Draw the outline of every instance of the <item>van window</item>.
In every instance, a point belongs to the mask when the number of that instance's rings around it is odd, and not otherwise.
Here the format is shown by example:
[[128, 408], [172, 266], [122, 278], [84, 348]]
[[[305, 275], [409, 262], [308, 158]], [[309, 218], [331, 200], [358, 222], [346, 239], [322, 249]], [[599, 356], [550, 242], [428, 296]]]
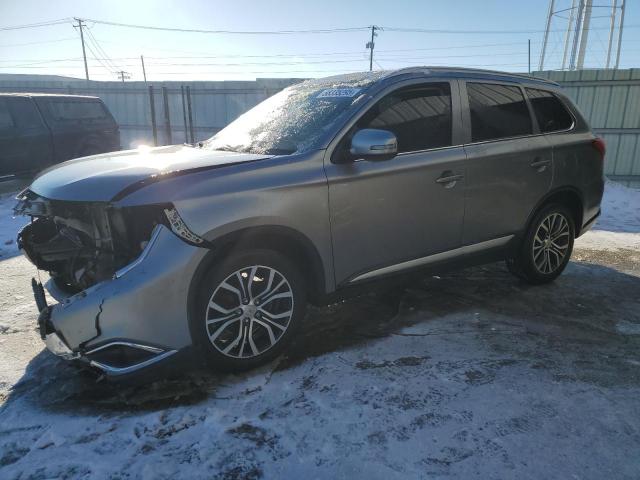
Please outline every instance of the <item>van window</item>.
[[10, 111], [18, 128], [25, 129], [42, 126], [42, 121], [39, 113], [34, 103], [30, 98], [18, 97], [15, 97], [7, 99]]
[[538, 89], [526, 88], [526, 92], [531, 104], [541, 132], [545, 133], [570, 129], [573, 123], [573, 119], [560, 100], [555, 95], [550, 92]]
[[452, 124], [450, 87], [448, 83], [435, 83], [422, 86], [404, 88], [390, 94], [378, 102], [358, 123], [358, 129], [365, 128], [383, 129], [393, 132], [397, 137], [399, 153], [450, 146], [452, 142]]
[[5, 130], [14, 127], [14, 124], [12, 118], [8, 109], [6, 100], [1, 98], [0, 99], [0, 130]]
[[473, 142], [520, 136], [532, 133], [532, 126], [530, 114], [524, 97], [519, 87], [505, 85], [474, 83], [467, 83], [467, 89], [470, 109], [472, 138]]
[[106, 118], [107, 114], [102, 103], [95, 101], [88, 101], [57, 99], [52, 99], [48, 101], [50, 111], [55, 120], [61, 121], [80, 120], [96, 120]]

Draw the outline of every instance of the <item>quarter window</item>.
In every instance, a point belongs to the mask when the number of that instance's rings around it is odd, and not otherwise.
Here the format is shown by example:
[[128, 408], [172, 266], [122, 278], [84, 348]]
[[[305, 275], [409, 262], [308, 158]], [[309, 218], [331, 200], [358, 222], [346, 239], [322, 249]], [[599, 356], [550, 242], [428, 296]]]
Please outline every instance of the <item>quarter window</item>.
[[71, 121], [96, 120], [106, 118], [106, 113], [102, 103], [95, 101], [49, 100], [49, 107], [54, 118], [59, 121]]
[[472, 141], [475, 142], [520, 136], [532, 133], [532, 126], [530, 114], [524, 97], [520, 89], [515, 86], [475, 83], [467, 83], [467, 88], [471, 119]]
[[527, 88], [525, 89], [530, 101], [541, 132], [545, 133], [570, 129], [574, 121], [572, 117], [558, 98], [550, 92], [536, 89]]
[[435, 83], [424, 86], [401, 89], [383, 98], [358, 122], [358, 129], [365, 128], [385, 129], [392, 132], [397, 136], [399, 153], [437, 148], [452, 145], [451, 96], [449, 83]]

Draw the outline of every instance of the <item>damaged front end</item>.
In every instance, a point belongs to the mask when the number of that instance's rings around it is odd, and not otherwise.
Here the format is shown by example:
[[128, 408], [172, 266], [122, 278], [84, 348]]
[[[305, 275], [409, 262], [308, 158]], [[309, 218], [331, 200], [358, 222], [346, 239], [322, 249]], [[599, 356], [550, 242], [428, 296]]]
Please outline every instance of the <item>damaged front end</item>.
[[19, 202], [14, 211], [17, 215], [29, 215], [33, 220], [18, 233], [18, 245], [30, 261], [39, 269], [49, 272], [52, 280], [61, 291], [71, 294], [77, 293], [114, 276], [118, 270], [129, 264], [141, 254], [150, 240], [154, 226], [168, 223], [164, 211], [172, 207], [165, 205], [160, 205], [124, 208], [116, 208], [104, 203], [85, 203], [47, 200], [27, 190], [18, 197]]
[[45, 287], [58, 303], [48, 307], [42, 285], [34, 279], [33, 290], [40, 313], [38, 322], [41, 334], [50, 351], [64, 358], [84, 360], [110, 376], [123, 375], [160, 361], [191, 343], [186, 312], [188, 279], [193, 273], [206, 242], [188, 229], [173, 206], [169, 204], [122, 207], [106, 202], [81, 202], [48, 200], [27, 189], [17, 197], [16, 214], [29, 216], [32, 220], [18, 234], [18, 245], [28, 259], [40, 270], [48, 272], [50, 278]]

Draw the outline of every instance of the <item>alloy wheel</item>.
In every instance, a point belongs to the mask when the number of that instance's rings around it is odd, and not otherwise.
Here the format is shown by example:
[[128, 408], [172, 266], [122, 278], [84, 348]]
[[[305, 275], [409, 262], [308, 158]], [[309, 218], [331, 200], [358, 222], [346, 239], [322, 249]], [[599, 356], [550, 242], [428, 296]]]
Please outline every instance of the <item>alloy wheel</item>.
[[570, 227], [567, 219], [562, 213], [554, 212], [545, 217], [540, 224], [534, 236], [532, 250], [534, 265], [539, 272], [546, 275], [553, 273], [562, 265], [569, 249], [570, 243]]
[[273, 268], [261, 265], [255, 265], [236, 270], [216, 287], [208, 302], [205, 319], [207, 334], [212, 345], [222, 354], [234, 358], [251, 358], [259, 355], [270, 349], [283, 337], [289, 326], [294, 310], [294, 298], [292, 288], [283, 274]]

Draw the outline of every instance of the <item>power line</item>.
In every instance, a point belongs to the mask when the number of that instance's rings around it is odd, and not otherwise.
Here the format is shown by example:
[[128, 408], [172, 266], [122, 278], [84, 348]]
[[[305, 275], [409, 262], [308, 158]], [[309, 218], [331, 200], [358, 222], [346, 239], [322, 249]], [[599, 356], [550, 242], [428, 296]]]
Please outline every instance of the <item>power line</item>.
[[65, 38], [50, 40], [32, 42], [12, 44], [8, 44], [0, 45], [0, 48], [16, 47], [33, 45], [42, 44], [46, 44], [66, 41], [75, 40], [76, 40], [76, 37], [67, 37]]
[[350, 27], [344, 28], [322, 29], [290, 30], [274, 30], [252, 31], [222, 30], [191, 29], [130, 24], [97, 20], [86, 18], [85, 21], [91, 22], [97, 24], [121, 27], [151, 30], [179, 32], [186, 33], [221, 34], [261, 35], [276, 35], [299, 34], [318, 34], [333, 33], [350, 32], [368, 30], [370, 27]]
[[0, 31], [7, 31], [23, 29], [32, 28], [36, 28], [49, 26], [61, 24], [65, 23], [69, 23], [71, 19], [69, 18], [60, 19], [42, 22], [29, 24], [5, 27], [0, 27]]

